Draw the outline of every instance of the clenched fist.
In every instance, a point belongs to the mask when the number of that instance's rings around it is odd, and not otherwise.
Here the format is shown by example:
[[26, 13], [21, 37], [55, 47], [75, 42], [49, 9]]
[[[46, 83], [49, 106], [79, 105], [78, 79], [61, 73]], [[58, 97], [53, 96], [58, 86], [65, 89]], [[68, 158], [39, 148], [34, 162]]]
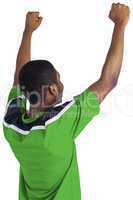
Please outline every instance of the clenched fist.
[[37, 12], [28, 12], [26, 18], [25, 30], [30, 31], [28, 32], [33, 32], [34, 31], [39, 27], [41, 23], [43, 18], [38, 15], [41, 13]]
[[110, 19], [116, 24], [126, 26], [128, 22], [130, 13], [130, 11], [129, 7], [123, 4], [117, 3], [113, 3], [112, 6], [109, 16]]

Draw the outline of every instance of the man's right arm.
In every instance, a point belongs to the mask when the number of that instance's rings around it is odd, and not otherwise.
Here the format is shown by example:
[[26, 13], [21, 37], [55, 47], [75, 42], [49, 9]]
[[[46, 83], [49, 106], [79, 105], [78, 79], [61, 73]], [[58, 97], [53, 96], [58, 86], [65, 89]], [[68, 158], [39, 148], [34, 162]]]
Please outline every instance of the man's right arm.
[[124, 38], [125, 28], [128, 22], [130, 11], [129, 12], [129, 7], [122, 4], [116, 3], [118, 4], [113, 4], [110, 12], [109, 17], [115, 24], [113, 33], [111, 45], [108, 52], [107, 57], [104, 64], [100, 78], [100, 79], [89, 87], [89, 90], [93, 91], [97, 96], [99, 101], [99, 103], [101, 103], [109, 92], [116, 86], [120, 72], [122, 64], [123, 57], [124, 43]]
[[31, 40], [33, 32], [39, 27], [41, 23], [43, 18], [38, 15], [41, 13], [37, 12], [28, 12], [26, 16], [26, 20], [25, 27], [23, 35], [22, 40], [18, 53], [16, 63], [16, 67], [14, 79], [14, 84], [12, 85], [16, 86], [19, 85], [19, 73], [23, 66], [25, 64], [31, 60]]

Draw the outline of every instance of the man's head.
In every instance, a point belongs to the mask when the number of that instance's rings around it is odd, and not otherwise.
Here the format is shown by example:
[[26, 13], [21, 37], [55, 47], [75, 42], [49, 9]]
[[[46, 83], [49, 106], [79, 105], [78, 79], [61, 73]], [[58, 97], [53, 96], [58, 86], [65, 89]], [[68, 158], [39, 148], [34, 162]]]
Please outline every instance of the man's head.
[[57, 72], [53, 65], [48, 61], [44, 60], [34, 60], [36, 61], [31, 61], [24, 65], [21, 70], [19, 74], [19, 82], [21, 89], [24, 93], [24, 95], [28, 98], [31, 105], [35, 107], [50, 107], [55, 104], [60, 103], [62, 100], [62, 96], [64, 87], [61, 81], [60, 80], [60, 76], [59, 72]]

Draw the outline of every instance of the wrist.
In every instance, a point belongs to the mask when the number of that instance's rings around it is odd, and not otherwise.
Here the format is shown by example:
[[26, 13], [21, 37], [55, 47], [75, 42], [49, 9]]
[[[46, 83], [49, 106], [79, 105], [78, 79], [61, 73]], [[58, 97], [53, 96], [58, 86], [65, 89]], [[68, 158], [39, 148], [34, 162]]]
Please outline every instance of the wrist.
[[126, 24], [124, 23], [115, 23], [115, 27], [121, 30], [125, 30], [126, 26]]
[[33, 31], [28, 29], [29, 28], [25, 28], [24, 30], [24, 34], [32, 35]]

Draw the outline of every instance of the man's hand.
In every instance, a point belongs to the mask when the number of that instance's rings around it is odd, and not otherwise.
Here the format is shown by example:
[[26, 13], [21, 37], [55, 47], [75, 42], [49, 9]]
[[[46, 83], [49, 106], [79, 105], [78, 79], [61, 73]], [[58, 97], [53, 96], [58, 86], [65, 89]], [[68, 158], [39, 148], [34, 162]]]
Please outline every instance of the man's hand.
[[37, 12], [28, 12], [26, 18], [25, 30], [31, 32], [35, 31], [40, 25], [42, 21], [43, 18], [38, 15], [41, 13]]
[[119, 25], [126, 26], [128, 22], [130, 13], [129, 7], [123, 4], [117, 3], [118, 4], [113, 3], [112, 6], [111, 10], [109, 14], [109, 18], [116, 24]]

